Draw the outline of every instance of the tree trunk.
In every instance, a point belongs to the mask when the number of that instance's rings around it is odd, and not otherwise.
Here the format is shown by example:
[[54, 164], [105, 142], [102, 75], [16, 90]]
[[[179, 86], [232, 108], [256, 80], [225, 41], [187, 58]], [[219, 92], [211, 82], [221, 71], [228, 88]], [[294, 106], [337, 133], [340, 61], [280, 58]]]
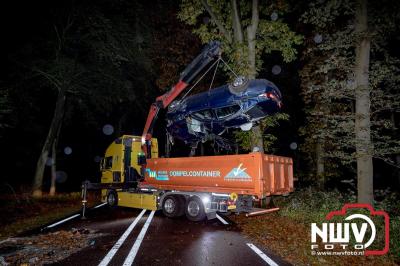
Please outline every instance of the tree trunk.
[[358, 202], [372, 204], [373, 200], [373, 177], [372, 144], [370, 130], [371, 125], [370, 120], [370, 102], [369, 79], [370, 40], [368, 36], [367, 17], [367, 0], [358, 0], [357, 2], [355, 31], [357, 35], [358, 41], [356, 47], [355, 78], [356, 85], [355, 90], [355, 103], [356, 107], [355, 120], [355, 128], [356, 146], [357, 166], [358, 196]]
[[[396, 173], [395, 173], [397, 177], [397, 185], [399, 189], [400, 187], [400, 170], [398, 167], [396, 170]], [[400, 155], [396, 155], [396, 164], [399, 165], [400, 165]]]
[[42, 197], [42, 188], [43, 176], [46, 162], [57, 133], [57, 131], [62, 122], [64, 112], [65, 104], [65, 95], [63, 90], [60, 90], [58, 95], [55, 109], [52, 121], [44, 144], [37, 163], [33, 184], [33, 197]]
[[61, 129], [62, 123], [60, 123], [58, 129], [57, 128], [57, 133], [52, 145], [52, 156], [51, 175], [51, 180], [50, 193], [49, 191], [50, 196], [54, 196], [56, 192], [56, 170], [57, 160], [56, 151], [58, 143], [60, 131]]
[[243, 75], [247, 73], [243, 72], [243, 70], [247, 68], [247, 60], [245, 57], [245, 50], [243, 44], [244, 39], [243, 30], [241, 23], [241, 21], [238, 7], [237, 2], [236, 0], [231, 0], [232, 25], [234, 36], [234, 42], [236, 49], [237, 56], [236, 59], [236, 63], [238, 66], [237, 70], [240, 70], [239, 75]]
[[318, 186], [321, 188], [323, 188], [325, 184], [325, 170], [324, 165], [325, 167], [324, 160], [324, 150], [323, 143], [321, 139], [318, 139], [316, 145], [316, 174], [318, 181]]
[[252, 127], [252, 150], [254, 151], [255, 148], [259, 150], [257, 151], [264, 152], [263, 134], [263, 133], [260, 126], [259, 125]]
[[231, 0], [232, 12], [232, 22], [234, 34], [235, 42], [242, 44], [243, 42], [243, 32], [240, 19], [239, 12], [236, 0]]
[[203, 142], [200, 142], [200, 155], [203, 156], [204, 156], [204, 146]]
[[56, 191], [56, 141], [53, 141], [52, 148], [52, 157], [51, 174], [51, 184], [49, 194], [50, 196], [54, 196]]
[[[259, 13], [258, 0], [253, 0], [252, 5], [252, 15], [251, 24], [247, 28], [248, 52], [248, 76], [251, 80], [255, 78], [257, 73], [256, 68], [256, 34], [258, 26], [259, 20]], [[263, 137], [263, 133], [259, 125], [252, 128], [253, 139], [252, 137], [252, 150], [256, 147], [258, 148], [260, 152], [264, 152]]]
[[[248, 78], [253, 79], [255, 78], [257, 73], [256, 64], [256, 35], [259, 22], [259, 0], [252, 0], [252, 13], [251, 24], [247, 28], [247, 40], [248, 52], [247, 65], [246, 63], [246, 59], [241, 56], [243, 62], [240, 62], [240, 65], [244, 65], [248, 68], [247, 70]], [[243, 35], [237, 2], [236, 0], [231, 0], [232, 10], [232, 22], [234, 33], [234, 40], [237, 44], [241, 44], [243, 39]], [[229, 43], [232, 43], [232, 38], [230, 34], [224, 27], [213, 12], [211, 8], [208, 4], [206, 0], [201, 0], [202, 4], [206, 11], [210, 14], [211, 18], [218, 28], [221, 33], [225, 36]], [[252, 150], [256, 147], [262, 152], [264, 151], [263, 138], [261, 130], [259, 126], [254, 126], [252, 130], [253, 135], [252, 140]], [[243, 54], [241, 50], [238, 51]]]
[[256, 68], [256, 35], [259, 22], [259, 11], [258, 0], [253, 0], [252, 5], [252, 16], [251, 23], [247, 28], [248, 50], [248, 60], [249, 72], [248, 74], [249, 78], [255, 78], [257, 73]]

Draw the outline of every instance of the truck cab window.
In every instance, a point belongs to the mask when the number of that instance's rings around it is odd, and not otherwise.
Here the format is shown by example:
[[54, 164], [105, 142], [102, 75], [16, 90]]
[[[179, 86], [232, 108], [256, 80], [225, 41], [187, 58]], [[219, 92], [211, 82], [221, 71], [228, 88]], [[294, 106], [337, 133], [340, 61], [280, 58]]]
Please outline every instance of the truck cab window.
[[113, 157], [111, 156], [107, 157], [105, 157], [104, 162], [104, 169], [111, 169], [112, 167], [112, 165]]
[[224, 107], [216, 109], [216, 113], [218, 118], [220, 119], [225, 118], [234, 114], [240, 110], [240, 106], [238, 105], [231, 105], [233, 106]]

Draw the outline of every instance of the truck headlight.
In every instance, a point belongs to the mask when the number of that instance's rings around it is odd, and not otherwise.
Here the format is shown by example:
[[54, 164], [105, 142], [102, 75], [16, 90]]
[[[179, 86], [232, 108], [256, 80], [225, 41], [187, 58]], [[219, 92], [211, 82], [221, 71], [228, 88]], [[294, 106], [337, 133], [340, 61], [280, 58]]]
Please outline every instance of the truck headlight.
[[210, 202], [210, 198], [207, 196], [203, 197], [202, 196], [202, 200], [203, 204], [206, 204]]

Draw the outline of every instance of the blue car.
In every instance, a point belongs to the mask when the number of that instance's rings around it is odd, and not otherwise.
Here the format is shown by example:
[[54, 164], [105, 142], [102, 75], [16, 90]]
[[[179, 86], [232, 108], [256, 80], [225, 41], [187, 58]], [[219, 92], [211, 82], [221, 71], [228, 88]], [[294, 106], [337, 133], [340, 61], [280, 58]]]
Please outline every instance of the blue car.
[[240, 129], [244, 131], [250, 130], [258, 121], [280, 110], [282, 97], [278, 88], [270, 81], [263, 79], [259, 79], [247, 80], [243, 78], [238, 78], [232, 83], [197, 94], [172, 103], [169, 107], [167, 113], [167, 130], [170, 142], [173, 144], [174, 139], [178, 139], [195, 148], [200, 141], [204, 142], [208, 140], [221, 140], [220, 136], [229, 129]]

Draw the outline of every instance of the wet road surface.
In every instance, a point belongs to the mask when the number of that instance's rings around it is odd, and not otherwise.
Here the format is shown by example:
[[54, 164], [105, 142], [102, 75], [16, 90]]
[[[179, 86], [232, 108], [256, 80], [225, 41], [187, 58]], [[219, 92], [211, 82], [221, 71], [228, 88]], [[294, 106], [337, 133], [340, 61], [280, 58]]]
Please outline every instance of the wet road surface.
[[[197, 223], [188, 221], [185, 217], [174, 219], [167, 218], [159, 211], [155, 212], [124, 208], [109, 209], [108, 207], [102, 207], [90, 212], [85, 220], [77, 218], [47, 229], [47, 231], [68, 230], [72, 228], [94, 230], [105, 235], [96, 239], [92, 245], [53, 265], [100, 265], [135, 265], [290, 265], [277, 256], [257, 245], [253, 246], [251, 240], [243, 236], [234, 224], [230, 223], [226, 225], [218, 219]], [[230, 221], [222, 216], [225, 221]]]

